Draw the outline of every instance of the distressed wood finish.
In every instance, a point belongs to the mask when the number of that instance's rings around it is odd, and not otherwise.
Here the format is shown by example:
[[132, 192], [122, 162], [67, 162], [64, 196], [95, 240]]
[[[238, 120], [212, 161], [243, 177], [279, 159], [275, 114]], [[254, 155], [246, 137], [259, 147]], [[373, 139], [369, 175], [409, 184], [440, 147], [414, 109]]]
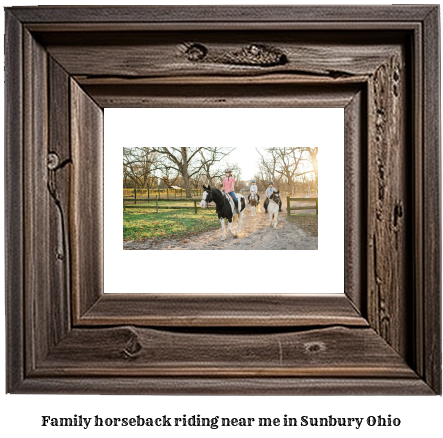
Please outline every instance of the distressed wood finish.
[[[6, 169], [7, 390], [11, 392], [198, 394], [441, 394], [440, 231], [440, 163], [438, 7], [339, 7], [234, 7], [8, 8], [6, 12]], [[320, 296], [272, 295], [103, 295], [103, 107], [341, 107], [345, 109], [345, 295]]]
[[252, 333], [240, 330], [219, 332], [215, 343], [212, 331], [172, 331], [125, 326], [115, 328], [99, 329], [75, 329], [48, 355], [33, 375], [67, 376], [83, 374], [141, 376], [163, 375], [248, 376], [252, 375], [271, 376], [316, 376], [353, 377], [357, 376], [415, 378], [414, 373], [394, 350], [387, 345], [372, 329], [367, 328], [358, 330], [335, 326], [298, 332]]
[[[70, 251], [72, 259], [71, 270], [72, 297], [73, 303], [72, 313], [75, 320], [95, 303], [103, 293], [103, 186], [103, 110], [95, 104], [87, 94], [71, 79], [70, 85], [71, 139], [71, 155], [73, 171], [70, 211], [71, 222], [70, 226], [71, 238], [71, 246]], [[102, 254], [95, 262], [91, 264], [91, 254]]]
[[[81, 318], [77, 324], [87, 326], [125, 324], [178, 327], [208, 327], [212, 326], [239, 327], [299, 327], [340, 325], [350, 327], [368, 327], [366, 319], [362, 318], [349, 301], [343, 294], [337, 295], [273, 295], [255, 294], [220, 296], [204, 294], [191, 296], [187, 294], [164, 295], [123, 294], [105, 294]], [[311, 309], [322, 308], [322, 313], [316, 313]]]
[[441, 321], [441, 192], [435, 188], [441, 188], [441, 129], [439, 121], [441, 117], [440, 108], [441, 90], [440, 81], [434, 79], [440, 77], [440, 63], [434, 54], [440, 52], [440, 39], [432, 36], [438, 34], [440, 27], [440, 15], [438, 9], [434, 8], [426, 17], [423, 36], [425, 43], [423, 56], [424, 60], [423, 69], [424, 91], [423, 102], [427, 103], [422, 107], [423, 115], [423, 155], [425, 176], [423, 187], [423, 229], [425, 233], [423, 237], [423, 271], [418, 272], [422, 279], [421, 300], [423, 304], [423, 312], [417, 316], [420, 326], [420, 338], [423, 339], [422, 348], [417, 352], [422, 356], [423, 370], [422, 375], [432, 388], [441, 388], [441, 342], [442, 336]]
[[[318, 39], [309, 42], [309, 34], [291, 31], [278, 33], [276, 38], [270, 35], [265, 48], [274, 48], [283, 54], [288, 61], [281, 65], [261, 66], [255, 69], [253, 62], [265, 58], [260, 53], [260, 45], [251, 44], [251, 42], [264, 40], [263, 32], [219, 32], [194, 33], [190, 32], [170, 33], [155, 33], [143, 34], [131, 33], [130, 39], [125, 45], [117, 35], [95, 33], [75, 44], [53, 45], [51, 39], [42, 38], [47, 46], [48, 53], [69, 70], [75, 76], [91, 80], [91, 75], [96, 80], [104, 79], [129, 80], [147, 77], [165, 77], [169, 78], [198, 75], [202, 77], [220, 75], [251, 77], [267, 74], [295, 74], [321, 78], [335, 78], [359, 75], [374, 71], [391, 54], [393, 43], [383, 45], [379, 35], [371, 47], [370, 40], [358, 45], [356, 40], [350, 52], [345, 35], [333, 45], [330, 34], [324, 34], [324, 41]], [[188, 52], [194, 41], [206, 49], [207, 55], [200, 59], [192, 60]], [[253, 51], [249, 61], [235, 54], [244, 51]], [[401, 38], [396, 37], [393, 42], [400, 43]], [[293, 40], [304, 42], [295, 46]]]
[[80, 22], [83, 25], [114, 23], [128, 23], [132, 24], [143, 23], [157, 24], [162, 23], [175, 25], [186, 22], [191, 28], [203, 23], [210, 27], [219, 22], [226, 24], [241, 23], [245, 29], [244, 23], [265, 26], [274, 22], [279, 24], [286, 23], [294, 24], [308, 22], [311, 29], [315, 29], [318, 23], [340, 22], [365, 26], [365, 22], [377, 21], [391, 23], [406, 21], [416, 22], [424, 20], [436, 7], [416, 5], [406, 7], [402, 6], [360, 6], [356, 5], [349, 7], [337, 5], [333, 6], [263, 6], [259, 5], [254, 7], [242, 6], [204, 6], [196, 8], [173, 6], [128, 7], [109, 7], [105, 8], [92, 6], [87, 8], [75, 6], [60, 8], [47, 6], [39, 7], [14, 7], [10, 9], [19, 20], [28, 23], [64, 23], [59, 28], [64, 28], [65, 23], [75, 23], [78, 27]]
[[410, 210], [407, 192], [409, 176], [407, 170], [409, 144], [405, 140], [404, 130], [407, 124], [407, 114], [400, 109], [405, 107], [404, 96], [405, 66], [399, 54], [394, 54], [378, 67], [368, 84], [368, 99], [370, 111], [368, 115], [368, 193], [369, 218], [367, 231], [368, 235], [368, 317], [371, 324], [388, 342], [405, 355], [407, 347], [408, 284], [411, 280], [408, 276], [410, 258], [407, 249], [407, 233], [408, 221], [406, 211]]
[[18, 388], [23, 381], [25, 361], [24, 360], [25, 350], [23, 341], [24, 337], [24, 321], [23, 308], [25, 287], [23, 274], [24, 270], [24, 260], [23, 211], [24, 207], [23, 202], [23, 158], [24, 152], [23, 148], [24, 124], [22, 99], [23, 93], [23, 59], [24, 55], [22, 51], [23, 41], [23, 30], [22, 25], [11, 13], [6, 13], [5, 18], [5, 85], [5, 129], [5, 209], [9, 212], [5, 216], [5, 284], [6, 320], [8, 327], [6, 334], [6, 346], [8, 353], [6, 359], [6, 384], [8, 389]]
[[366, 231], [365, 198], [367, 187], [367, 173], [366, 169], [367, 163], [367, 134], [365, 122], [367, 115], [367, 105], [365, 92], [361, 90], [354, 95], [352, 99], [345, 108], [345, 157], [345, 174], [344, 195], [346, 200], [344, 213], [345, 223], [349, 225], [345, 234], [345, 293], [358, 309], [362, 316], [367, 317], [367, 297], [360, 291], [366, 288]]
[[58, 343], [70, 329], [71, 323], [70, 307], [71, 263], [70, 257], [69, 212], [72, 164], [71, 155], [70, 129], [69, 74], [49, 57], [48, 64], [49, 89], [48, 103], [49, 123], [48, 128], [47, 171], [47, 187], [50, 197], [49, 217], [50, 241], [50, 256], [53, 261], [50, 265], [52, 269], [51, 274], [51, 301], [53, 309], [51, 317], [54, 327], [54, 342]]
[[[54, 327], [46, 323], [52, 318], [53, 306], [51, 294], [60, 294], [60, 290], [52, 289], [50, 273], [47, 260], [52, 258], [49, 245], [51, 233], [48, 226], [50, 219], [50, 198], [47, 186], [47, 150], [48, 92], [46, 78], [48, 71], [47, 58], [44, 48], [35, 41], [29, 33], [24, 31], [24, 83], [23, 88], [24, 98], [27, 103], [24, 107], [24, 117], [25, 123], [23, 140], [25, 153], [23, 157], [24, 175], [24, 207], [23, 220], [25, 240], [24, 248], [25, 280], [25, 289], [34, 292], [25, 296], [24, 306], [25, 312], [26, 366], [28, 372], [34, 368], [37, 362], [43, 360], [54, 343]], [[41, 123], [32, 123], [40, 118]]]
[[313, 83], [306, 83], [294, 88], [294, 83], [290, 84], [271, 83], [260, 85], [255, 82], [244, 84], [238, 79], [234, 83], [216, 84], [195, 83], [143, 85], [133, 84], [133, 85], [110, 83], [106, 85], [84, 85], [85, 91], [91, 95], [98, 104], [107, 107], [219, 107], [227, 108], [236, 107], [284, 107], [344, 107], [350, 102], [357, 91], [361, 88], [361, 84], [345, 83], [338, 82], [331, 84], [321, 82]]

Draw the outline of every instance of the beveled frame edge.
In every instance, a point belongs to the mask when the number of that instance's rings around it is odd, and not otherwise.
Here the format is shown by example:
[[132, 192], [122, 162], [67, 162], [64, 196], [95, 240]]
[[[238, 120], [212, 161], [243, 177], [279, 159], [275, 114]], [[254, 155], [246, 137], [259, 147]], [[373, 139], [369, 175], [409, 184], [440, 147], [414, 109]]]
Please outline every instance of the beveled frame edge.
[[[353, 268], [344, 271], [352, 271], [345, 280], [345, 294], [310, 295], [306, 294], [263, 294], [259, 293], [237, 294], [216, 294], [206, 293], [184, 294], [179, 293], [167, 294], [118, 294], [106, 294], [102, 292], [84, 297], [80, 288], [74, 286], [72, 291], [75, 308], [73, 316], [75, 326], [84, 327], [130, 323], [138, 326], [183, 327], [260, 327], [264, 325], [268, 327], [297, 327], [305, 325], [328, 326], [333, 324], [358, 327], [368, 326], [366, 319], [361, 316], [363, 303], [358, 285], [365, 282], [362, 256], [365, 250], [359, 241], [363, 238], [360, 211], [355, 208], [346, 210], [348, 228], [353, 230], [352, 239], [347, 236], [345, 243], [348, 249], [355, 247], [347, 263]], [[364, 117], [365, 107], [365, 100], [361, 97], [360, 84], [352, 84], [351, 90], [339, 97], [328, 98], [326, 106], [344, 106], [345, 125], [355, 124], [357, 127], [345, 142], [351, 147], [351, 136], [356, 143], [364, 142], [359, 120]], [[356, 195], [363, 192], [363, 173], [360, 168], [346, 182], [348, 192], [355, 192], [355, 202], [363, 208], [363, 196]], [[346, 165], [350, 168], [362, 159], [363, 149], [350, 159], [346, 159]], [[318, 315], [314, 315], [309, 309], [320, 309]], [[76, 268], [78, 272], [82, 271], [82, 265]], [[93, 102], [96, 96], [90, 92]], [[83, 257], [76, 256], [79, 261]], [[86, 143], [79, 139], [80, 144]], [[345, 131], [350, 132], [346, 126]]]
[[[417, 315], [417, 341], [422, 339], [422, 343], [418, 342], [415, 354], [418, 363], [422, 359], [424, 380], [437, 392], [441, 393], [440, 370], [440, 341], [441, 337], [439, 316], [440, 312], [435, 309], [436, 302], [440, 304], [440, 248], [440, 215], [436, 219], [435, 204], [440, 205], [440, 191], [435, 189], [436, 180], [440, 183], [440, 163], [439, 159], [440, 125], [435, 116], [439, 111], [439, 93], [435, 93], [435, 84], [439, 82], [439, 63], [436, 55], [439, 51], [439, 41], [435, 34], [438, 30], [438, 8], [413, 8], [412, 16], [418, 11], [421, 19], [427, 44], [423, 44], [424, 55], [423, 73], [424, 83], [424, 95], [428, 104], [424, 106], [423, 121], [424, 147], [423, 151], [424, 185], [417, 176], [417, 188], [423, 187], [423, 230], [431, 230], [432, 239], [423, 237], [423, 241], [414, 244], [423, 249], [423, 254], [427, 263], [416, 262], [422, 265], [424, 282], [417, 278], [417, 284], [423, 287], [423, 295], [417, 297], [418, 302], [422, 303], [422, 307], [418, 306]], [[17, 56], [21, 47], [20, 23], [7, 14], [6, 19], [7, 46], [6, 57], [7, 65], [6, 78], [7, 82], [5, 102], [7, 106], [6, 117], [6, 206], [9, 210], [6, 226], [7, 259], [6, 280], [7, 285], [8, 337], [8, 388], [21, 392], [17, 385], [23, 383], [23, 350], [17, 347], [23, 346], [23, 330], [13, 321], [22, 320], [23, 316], [21, 312], [23, 304], [21, 291], [24, 285], [21, 281], [23, 269], [23, 236], [21, 231], [22, 219], [22, 197], [17, 200], [17, 186], [20, 188], [22, 151], [13, 147], [22, 143], [22, 132], [17, 121], [21, 119], [23, 109], [13, 96], [17, 91], [20, 96], [22, 90], [21, 77], [11, 73], [20, 71], [21, 56]], [[21, 387], [24, 392], [33, 392], [32, 388], [39, 388], [29, 381], [27, 385]], [[258, 381], [254, 383], [245, 381], [253, 391]], [[196, 392], [200, 392], [205, 383], [198, 383]], [[167, 392], [167, 379], [163, 379], [163, 388]], [[13, 193], [9, 182], [13, 180], [15, 188]], [[424, 317], [429, 314], [433, 314], [431, 321]], [[312, 392], [316, 392], [316, 382], [312, 386]], [[51, 388], [51, 380], [46, 380], [46, 384]], [[278, 379], [272, 383], [279, 387]], [[102, 380], [103, 388], [108, 384]], [[423, 107], [423, 100], [417, 104]], [[229, 386], [229, 380], [223, 383]], [[73, 391], [78, 391], [74, 384]], [[258, 382], [259, 387], [264, 382]], [[78, 389], [82, 386], [79, 381]], [[427, 191], [428, 186], [433, 189]]]
[[[435, 7], [426, 17], [423, 22], [424, 51], [423, 56], [423, 103], [424, 107], [423, 124], [423, 170], [425, 174], [423, 189], [423, 230], [424, 234], [422, 246], [423, 250], [423, 313], [416, 318], [422, 318], [423, 330], [422, 338], [425, 352], [418, 356], [425, 356], [423, 368], [418, 367], [418, 371], [423, 375], [425, 380], [437, 393], [442, 394], [442, 330], [441, 323], [442, 319], [441, 274], [442, 270], [441, 261], [442, 242], [441, 237], [441, 104], [441, 82], [440, 11], [439, 7]], [[440, 190], [435, 190], [436, 185]]]

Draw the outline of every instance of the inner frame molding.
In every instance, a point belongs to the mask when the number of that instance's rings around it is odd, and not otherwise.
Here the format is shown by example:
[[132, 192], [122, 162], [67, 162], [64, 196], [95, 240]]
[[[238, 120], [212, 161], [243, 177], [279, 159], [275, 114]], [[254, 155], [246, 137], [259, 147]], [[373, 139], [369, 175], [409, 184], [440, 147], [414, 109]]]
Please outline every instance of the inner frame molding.
[[[7, 310], [7, 391], [12, 393], [283, 394], [441, 394], [440, 133], [439, 10], [437, 6], [311, 7], [64, 7], [6, 8], [6, 157], [6, 288]], [[266, 107], [345, 107], [345, 295], [154, 295], [103, 294], [103, 107]]]

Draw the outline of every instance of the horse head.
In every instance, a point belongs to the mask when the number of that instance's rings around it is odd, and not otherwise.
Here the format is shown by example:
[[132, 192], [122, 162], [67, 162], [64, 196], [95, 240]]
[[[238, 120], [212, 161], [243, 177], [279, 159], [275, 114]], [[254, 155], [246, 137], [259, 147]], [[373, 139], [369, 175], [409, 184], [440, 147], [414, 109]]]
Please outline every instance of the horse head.
[[276, 203], [280, 203], [281, 200], [280, 197], [279, 191], [277, 191], [272, 193], [269, 199], [272, 200]]
[[202, 195], [202, 199], [200, 203], [200, 207], [204, 209], [205, 208], [207, 207], [212, 200], [212, 190], [209, 184], [208, 184], [207, 188], [204, 184], [203, 187], [204, 191]]

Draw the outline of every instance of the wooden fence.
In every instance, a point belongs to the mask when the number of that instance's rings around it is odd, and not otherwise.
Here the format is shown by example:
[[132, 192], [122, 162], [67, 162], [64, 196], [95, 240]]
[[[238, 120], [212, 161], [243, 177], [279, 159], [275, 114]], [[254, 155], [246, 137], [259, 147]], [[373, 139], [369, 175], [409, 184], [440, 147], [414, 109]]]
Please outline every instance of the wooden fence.
[[[127, 197], [131, 196], [137, 199], [137, 197], [147, 196], [148, 201], [149, 199], [155, 200], [155, 196], [158, 196], [158, 199], [168, 199], [186, 198], [186, 193], [185, 189], [123, 189], [123, 196]], [[203, 189], [197, 189], [195, 190], [191, 190], [191, 196], [202, 196]]]
[[[193, 202], [194, 206], [159, 206], [158, 202], [165, 199], [159, 199], [156, 194], [155, 199], [151, 199], [151, 202], [156, 202], [155, 205], [148, 205], [142, 203], [150, 202], [148, 199], [138, 199], [142, 204], [137, 204], [137, 198], [123, 198], [123, 209], [125, 210], [129, 208], [146, 209], [155, 209], [158, 214], [159, 209], [166, 210], [164, 209], [171, 210], [180, 210], [193, 209], [196, 215], [201, 207], [197, 207], [197, 199], [184, 198], [186, 199], [170, 199], [169, 202], [175, 202], [173, 201], [182, 202], [187, 202], [185, 201]], [[134, 205], [126, 205], [126, 201], [135, 201]]]
[[[305, 210], [316, 209], [316, 215], [318, 215], [318, 198], [292, 198], [289, 196], [287, 196], [287, 213], [288, 217], [291, 214], [291, 210]], [[291, 207], [291, 201], [306, 202], [315, 202], [315, 205], [312, 205], [304, 207]]]

